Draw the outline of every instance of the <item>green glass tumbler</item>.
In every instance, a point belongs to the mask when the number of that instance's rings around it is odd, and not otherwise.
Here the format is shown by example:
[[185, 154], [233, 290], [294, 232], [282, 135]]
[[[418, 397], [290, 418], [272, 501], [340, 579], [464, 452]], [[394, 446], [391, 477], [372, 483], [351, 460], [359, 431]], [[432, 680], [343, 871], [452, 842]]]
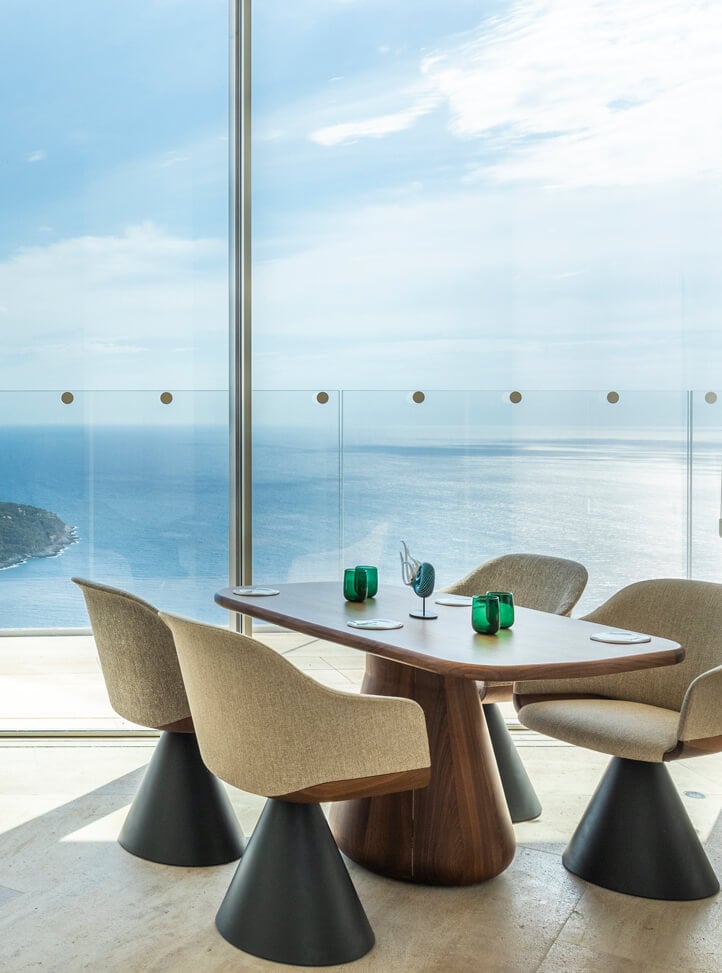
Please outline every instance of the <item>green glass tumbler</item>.
[[363, 567], [345, 568], [344, 573], [343, 591], [345, 599], [354, 602], [363, 602], [367, 596], [368, 586], [367, 574]]
[[378, 570], [376, 566], [368, 565], [357, 565], [356, 570], [362, 570], [366, 573], [367, 585], [367, 597], [372, 598], [377, 594], [378, 588]]
[[514, 604], [512, 592], [506, 591], [487, 591], [487, 595], [497, 596], [499, 600], [499, 629], [505, 629], [510, 628], [514, 622]]
[[499, 617], [500, 607], [499, 598], [495, 595], [478, 595], [473, 597], [472, 604], [472, 626], [477, 633], [492, 635], [499, 631]]

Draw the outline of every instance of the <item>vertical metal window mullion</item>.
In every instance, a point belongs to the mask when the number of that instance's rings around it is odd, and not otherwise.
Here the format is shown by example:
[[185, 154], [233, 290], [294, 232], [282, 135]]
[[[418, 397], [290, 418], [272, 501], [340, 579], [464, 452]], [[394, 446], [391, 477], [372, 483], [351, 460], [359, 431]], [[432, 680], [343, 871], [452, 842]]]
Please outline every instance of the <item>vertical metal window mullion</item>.
[[[251, 0], [231, 0], [231, 73], [230, 122], [231, 133], [230, 174], [230, 419], [230, 584], [249, 584], [252, 580], [252, 277], [251, 250]], [[250, 632], [251, 619], [243, 618], [243, 631]]]

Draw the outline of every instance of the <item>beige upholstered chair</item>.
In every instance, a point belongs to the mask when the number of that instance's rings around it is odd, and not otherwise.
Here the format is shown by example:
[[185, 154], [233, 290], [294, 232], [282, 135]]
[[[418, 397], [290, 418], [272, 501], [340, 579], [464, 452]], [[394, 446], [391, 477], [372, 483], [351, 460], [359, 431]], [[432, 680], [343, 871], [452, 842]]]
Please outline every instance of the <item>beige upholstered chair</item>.
[[173, 632], [203, 758], [214, 773], [236, 787], [269, 798], [215, 920], [225, 939], [244, 951], [274, 961], [300, 965], [330, 965], [354, 960], [372, 948], [374, 937], [318, 802], [411, 790], [428, 784], [430, 758], [423, 710], [412, 700], [332, 691], [307, 676], [269, 647], [242, 635], [168, 614], [160, 615]]
[[205, 866], [229, 862], [241, 857], [244, 839], [223, 785], [207, 770], [200, 755], [172, 635], [152, 605], [122, 590], [79, 578], [72, 579], [83, 592], [111, 705], [120, 716], [136, 724], [161, 730], [160, 739], [118, 838], [120, 845], [136, 856], [165, 864], [188, 866]]
[[[448, 593], [469, 596], [483, 594], [488, 590], [512, 591], [517, 605], [554, 614], [569, 615], [584, 591], [588, 576], [586, 568], [578, 562], [558, 557], [520, 553], [496, 557], [480, 565], [463, 578], [445, 589]], [[479, 685], [489, 732], [512, 821], [517, 822], [533, 819], [541, 813], [541, 805], [529, 779], [496, 703], [512, 700], [512, 682], [486, 682]]]
[[524, 681], [515, 685], [515, 701], [521, 722], [540, 733], [614, 756], [563, 857], [565, 867], [596, 885], [644, 897], [681, 900], [702, 898], [718, 892], [719, 884], [664, 764], [668, 761], [722, 751], [722, 585], [698, 580], [646, 580], [627, 586], [586, 617], [600, 625], [600, 632], [611, 627], [673, 639], [685, 648], [685, 660], [676, 666], [582, 679]]

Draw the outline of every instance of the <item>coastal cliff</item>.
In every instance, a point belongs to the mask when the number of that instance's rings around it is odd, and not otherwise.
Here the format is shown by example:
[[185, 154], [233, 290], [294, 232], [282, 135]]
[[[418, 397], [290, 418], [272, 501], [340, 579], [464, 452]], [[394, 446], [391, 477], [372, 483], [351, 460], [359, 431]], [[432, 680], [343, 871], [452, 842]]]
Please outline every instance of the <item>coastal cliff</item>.
[[47, 510], [27, 505], [5, 502], [0, 502], [0, 569], [12, 567], [22, 563], [30, 558], [49, 557], [58, 555], [68, 546], [77, 540], [75, 527], [66, 525], [57, 515]]

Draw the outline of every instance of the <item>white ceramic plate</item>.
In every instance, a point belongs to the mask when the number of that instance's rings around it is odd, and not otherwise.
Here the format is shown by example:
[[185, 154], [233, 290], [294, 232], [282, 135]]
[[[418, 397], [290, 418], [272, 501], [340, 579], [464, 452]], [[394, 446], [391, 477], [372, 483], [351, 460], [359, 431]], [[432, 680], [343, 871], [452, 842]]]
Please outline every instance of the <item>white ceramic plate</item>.
[[444, 606], [457, 606], [455, 607], [467, 606], [467, 607], [472, 605], [472, 598], [467, 596], [455, 595], [445, 595], [435, 599], [435, 603]]
[[403, 623], [389, 619], [378, 618], [374, 619], [368, 619], [356, 620], [347, 622], [347, 626], [359, 629], [372, 630], [379, 630], [398, 629], [403, 627]]
[[616, 644], [631, 644], [649, 642], [651, 641], [651, 636], [645, 634], [619, 630], [620, 631], [612, 630], [594, 633], [589, 638], [595, 641]]
[[277, 595], [281, 592], [277, 589], [261, 586], [244, 586], [240, 587], [234, 588], [232, 590], [234, 594], [246, 596], [268, 596]]

